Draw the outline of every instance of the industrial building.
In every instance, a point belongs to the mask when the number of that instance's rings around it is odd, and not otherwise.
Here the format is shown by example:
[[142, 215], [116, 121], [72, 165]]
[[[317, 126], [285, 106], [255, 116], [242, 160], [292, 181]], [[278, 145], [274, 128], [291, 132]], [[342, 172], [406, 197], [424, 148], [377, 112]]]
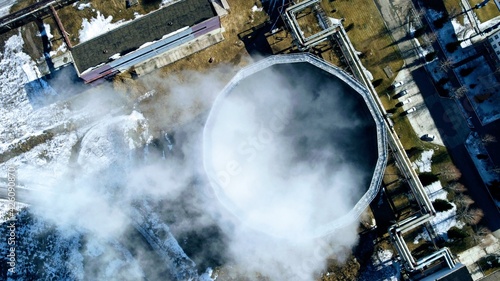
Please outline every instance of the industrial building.
[[500, 31], [498, 31], [488, 36], [488, 41], [495, 55], [496, 61], [500, 61]]
[[73, 47], [71, 52], [77, 73], [87, 84], [116, 74], [134, 67], [136, 73], [140, 75], [166, 65], [219, 42], [224, 39], [222, 34], [223, 30], [220, 19], [211, 3], [207, 0], [183, 0], [146, 15], [97, 37]]

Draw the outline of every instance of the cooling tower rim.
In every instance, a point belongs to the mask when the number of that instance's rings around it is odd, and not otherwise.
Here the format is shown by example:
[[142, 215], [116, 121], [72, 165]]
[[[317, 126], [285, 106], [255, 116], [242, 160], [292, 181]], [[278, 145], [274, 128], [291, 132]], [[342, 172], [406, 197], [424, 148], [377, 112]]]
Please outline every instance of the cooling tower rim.
[[[315, 228], [308, 236], [312, 239], [325, 236], [334, 232], [355, 222], [361, 215], [377, 195], [381, 185], [388, 157], [387, 144], [387, 132], [383, 115], [379, 110], [377, 105], [369, 90], [351, 76], [339, 68], [309, 53], [295, 53], [297, 54], [276, 55], [265, 58], [241, 69], [230, 81], [217, 96], [213, 104], [207, 119], [203, 132], [203, 162], [204, 168], [212, 187], [219, 202], [238, 218], [242, 221], [245, 221], [245, 216], [242, 212], [226, 195], [220, 183], [211, 175], [215, 175], [215, 171], [208, 159], [212, 159], [208, 148], [212, 145], [208, 141], [211, 129], [214, 112], [225, 98], [243, 79], [269, 67], [280, 64], [308, 63], [338, 78], [362, 96], [375, 122], [376, 127], [378, 156], [374, 171], [371, 180], [369, 188], [350, 211], [344, 215], [326, 224]], [[267, 233], [281, 238], [282, 235], [275, 233]], [[259, 230], [260, 226], [252, 225], [253, 228]]]

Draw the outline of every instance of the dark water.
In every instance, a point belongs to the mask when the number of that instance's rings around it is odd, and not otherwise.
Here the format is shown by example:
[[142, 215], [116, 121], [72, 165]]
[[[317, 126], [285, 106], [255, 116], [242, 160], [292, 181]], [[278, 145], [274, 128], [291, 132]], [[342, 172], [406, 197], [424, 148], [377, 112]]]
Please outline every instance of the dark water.
[[[292, 106], [292, 118], [281, 133], [291, 140], [294, 150], [294, 160], [301, 162], [307, 162], [313, 165], [317, 163], [326, 163], [333, 172], [339, 163], [347, 163], [368, 174], [372, 175], [378, 157], [377, 144], [376, 126], [371, 114], [362, 96], [340, 79], [307, 63], [275, 65], [257, 73], [241, 81], [228, 97], [235, 95], [246, 100], [250, 103], [256, 103], [257, 116], [262, 116], [263, 121], [271, 119], [269, 105], [265, 105], [270, 100], [264, 96], [274, 94], [279, 95], [281, 91], [289, 92]], [[266, 89], [268, 93], [255, 96], [255, 92], [263, 91], [260, 85], [267, 85], [274, 82], [276, 88]], [[367, 191], [372, 177], [365, 177], [364, 181]], [[323, 155], [323, 151], [335, 151], [335, 155]], [[270, 110], [279, 109], [279, 100]]]

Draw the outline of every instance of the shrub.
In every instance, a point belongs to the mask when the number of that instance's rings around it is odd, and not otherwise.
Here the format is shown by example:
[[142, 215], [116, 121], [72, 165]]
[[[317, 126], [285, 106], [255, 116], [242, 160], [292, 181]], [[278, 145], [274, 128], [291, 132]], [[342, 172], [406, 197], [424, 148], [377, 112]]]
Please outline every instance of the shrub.
[[[433, 60], [436, 56], [436, 52], [431, 52], [425, 55], [425, 61], [429, 62]], [[443, 79], [445, 79], [444, 77]]]
[[493, 254], [480, 258], [478, 262], [482, 270], [486, 270], [492, 268], [496, 268], [500, 267], [500, 255]]
[[442, 86], [443, 86], [448, 82], [450, 81], [449, 78], [445, 77], [443, 78], [441, 78], [437, 83]]
[[437, 212], [442, 212], [450, 210], [453, 208], [453, 204], [452, 206], [447, 200], [437, 199], [436, 200], [432, 202], [432, 204], [434, 208]]
[[476, 155], [477, 159], [481, 160], [485, 160], [489, 158], [488, 155], [484, 154], [478, 154]]
[[497, 180], [496, 180], [492, 182], [488, 185], [488, 188], [493, 198], [499, 201], [500, 201], [500, 182]]
[[354, 27], [354, 23], [349, 24], [346, 28], [345, 26], [345, 31], [347, 32], [353, 29]]
[[429, 172], [425, 172], [418, 175], [419, 178], [423, 186], [426, 186], [435, 182], [439, 180], [438, 176], [433, 174]]
[[451, 42], [447, 44], [445, 45], [447, 46], [445, 46], [448, 52], [452, 53], [456, 51], [459, 45], [459, 43], [457, 42]]
[[372, 83], [373, 87], [377, 87], [381, 85], [383, 81], [383, 79], [376, 79], [378, 80], [374, 80]]
[[406, 151], [407, 154], [409, 158], [411, 158], [416, 155], [421, 153], [425, 150], [423, 148], [419, 147], [413, 147], [407, 150]]
[[434, 23], [435, 27], [439, 29], [440, 28], [442, 28], [448, 19], [448, 17], [446, 16], [442, 16], [442, 17], [434, 21]]
[[459, 74], [463, 77], [464, 77], [472, 73], [474, 69], [475, 68], [467, 67], [469, 68], [464, 68], [459, 71]]
[[474, 99], [477, 103], [481, 103], [485, 101], [491, 97], [493, 95], [490, 93], [485, 93], [483, 94], [479, 94], [475, 96], [474, 95]]
[[452, 226], [447, 232], [448, 238], [452, 239], [456, 239], [459, 240], [469, 236], [467, 232], [463, 229], [461, 229], [455, 226]]

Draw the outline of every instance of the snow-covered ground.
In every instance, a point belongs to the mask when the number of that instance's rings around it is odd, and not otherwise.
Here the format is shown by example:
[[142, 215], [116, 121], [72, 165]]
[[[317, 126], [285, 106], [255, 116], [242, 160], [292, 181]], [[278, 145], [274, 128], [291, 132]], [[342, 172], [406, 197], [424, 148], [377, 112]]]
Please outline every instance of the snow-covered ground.
[[17, 0], [0, 0], [0, 17], [2, 17], [8, 14], [11, 7], [16, 1]]
[[[498, 93], [499, 84], [495, 77], [491, 75], [493, 71], [485, 60], [485, 56], [481, 56], [455, 68], [450, 66], [451, 70], [446, 73], [438, 68], [441, 62], [436, 61], [426, 66], [436, 82], [444, 78], [453, 70], [455, 75], [462, 85], [466, 86], [467, 90], [466, 94], [482, 124], [488, 124], [500, 118], [500, 97]], [[445, 22], [442, 28], [435, 28], [438, 42], [442, 47], [448, 60], [451, 60], [455, 65], [477, 54], [475, 48], [471, 47], [470, 40], [462, 41], [455, 51], [450, 52], [447, 47], [449, 47], [457, 42], [457, 40], [462, 40], [470, 37], [474, 32], [472, 25], [469, 21], [468, 17], [464, 17], [464, 26], [455, 19]], [[443, 15], [429, 8], [427, 14], [432, 22], [438, 19]], [[500, 16], [483, 24], [480, 28], [486, 28], [492, 26], [500, 21]], [[461, 75], [460, 71], [467, 68], [475, 69], [469, 75]], [[442, 88], [449, 90], [451, 95], [453, 90], [447, 82]]]
[[[462, 228], [464, 224], [461, 222], [456, 220], [456, 214], [457, 208], [455, 204], [450, 202], [453, 207], [449, 210], [441, 212], [437, 212], [434, 218], [430, 222], [431, 226], [432, 226], [435, 233], [442, 238], [447, 239], [447, 232], [451, 227], [455, 226], [459, 228]], [[432, 202], [436, 200], [436, 199], [447, 200], [447, 192], [443, 188], [440, 181], [437, 181], [425, 187], [424, 188], [427, 194]], [[416, 236], [414, 240], [414, 244], [418, 244], [420, 239], [431, 241], [430, 237], [427, 231], [425, 229], [423, 232]]]
[[468, 18], [469, 17], [464, 17], [464, 25], [460, 24], [456, 19], [451, 20], [452, 25], [458, 40], [463, 40], [460, 45], [463, 48], [467, 48], [465, 47], [471, 46], [472, 42], [469, 40], [467, 40], [470, 36], [474, 34], [474, 29]]
[[[453, 52], [449, 52], [445, 46], [449, 43], [457, 41], [457, 36], [454, 26], [458, 26], [461, 24], [456, 21], [456, 19], [452, 19], [451, 22], [445, 22], [442, 28], [436, 29], [437, 35], [437, 39], [443, 50], [448, 58], [454, 61], [455, 63], [475, 54], [476, 54], [475, 49], [471, 48], [465, 48], [467, 49], [459, 48]], [[427, 9], [427, 14], [430, 18], [432, 22], [440, 18], [443, 15], [431, 9]]]
[[[9, 156], [0, 165], [1, 172], [8, 166], [16, 166], [18, 187], [25, 187], [42, 191], [43, 195], [28, 202], [17, 202], [18, 209], [27, 205], [22, 203], [33, 203], [26, 209], [34, 212], [29, 214], [24, 210], [18, 222], [16, 235], [23, 237], [23, 243], [19, 247], [19, 253], [27, 253], [18, 257], [18, 267], [28, 271], [44, 280], [108, 280], [113, 277], [122, 280], [137, 280], [144, 277], [135, 257], [111, 236], [104, 236], [98, 224], [118, 230], [116, 211], [106, 198], [113, 196], [113, 191], [86, 190], [92, 186], [87, 183], [92, 178], [102, 177], [108, 170], [117, 166], [127, 167], [129, 155], [152, 140], [148, 122], [141, 113], [131, 110], [125, 111], [122, 106], [108, 106], [106, 101], [95, 102], [90, 98], [93, 93], [85, 92], [90, 102], [77, 97], [38, 108], [32, 106], [25, 89], [25, 83], [39, 76], [35, 63], [21, 50], [24, 43], [21, 36], [16, 35], [6, 40], [4, 52], [0, 54], [0, 154]], [[211, 270], [207, 270], [200, 278], [194, 270], [194, 263], [188, 258], [170, 233], [166, 224], [154, 210], [145, 209], [143, 229], [148, 232], [154, 241], [159, 241], [167, 254], [172, 254], [174, 274], [182, 277], [187, 272], [195, 279], [210, 280]], [[0, 242], [1, 262], [5, 261], [8, 246], [6, 239]], [[6, 213], [10, 209], [5, 200], [0, 200], [0, 213]], [[104, 261], [95, 272], [85, 266], [97, 261]], [[100, 98], [108, 94], [105, 89], [94, 88]], [[76, 163], [80, 166], [76, 173], [69, 166]], [[29, 149], [14, 153], [16, 147], [25, 147]], [[94, 188], [106, 189], [110, 187], [103, 184]], [[109, 104], [119, 99], [115, 94]], [[68, 177], [72, 179], [69, 185], [64, 184]], [[187, 261], [188, 267], [183, 268], [181, 262]], [[102, 206], [106, 212], [96, 213]], [[7, 224], [0, 224], [3, 231]], [[120, 278], [124, 273], [128, 279]], [[0, 222], [6, 222], [3, 215]], [[176, 259], [174, 253], [183, 259]], [[40, 259], [46, 262], [39, 263]], [[117, 181], [125, 178], [119, 177]]]
[[431, 166], [432, 162], [431, 161], [434, 150], [430, 150], [422, 152], [421, 157], [421, 158], [412, 163], [413, 168], [418, 170], [420, 173], [427, 172], [431, 172]]
[[391, 250], [387, 250], [379, 249], [372, 255], [371, 259], [372, 263], [368, 266], [358, 280], [365, 281], [377, 280], [384, 281], [394, 281], [401, 280], [401, 271], [400, 264], [393, 260], [393, 253]]
[[[485, 146], [477, 134], [471, 133], [468, 137], [465, 143], [466, 148], [484, 183], [487, 185], [495, 181], [500, 181], [500, 174], [494, 171], [495, 166], [489, 157]], [[477, 155], [483, 155], [488, 157], [487, 159], [479, 159]], [[500, 201], [494, 201], [500, 209]]]
[[500, 180], [498, 173], [492, 172], [492, 168], [494, 168], [493, 164], [489, 158], [485, 160], [478, 159], [478, 155], [482, 154], [485, 155], [489, 155], [482, 141], [475, 133], [470, 134], [465, 143], [467, 149], [469, 153], [471, 158], [475, 164], [479, 171], [481, 177], [486, 184], [490, 183], [495, 180]]
[[68, 112], [62, 105], [52, 105], [35, 111], [31, 105], [24, 87], [25, 83], [29, 81], [29, 77], [37, 77], [35, 64], [28, 55], [22, 52], [23, 42], [21, 36], [15, 35], [8, 39], [5, 45], [5, 51], [0, 56], [0, 153], [6, 150], [9, 144], [19, 142], [26, 139], [32, 135], [38, 134], [45, 129], [57, 124], [61, 124], [67, 117]]
[[[468, 91], [464, 94], [466, 94], [482, 124], [488, 124], [500, 118], [500, 85], [493, 74], [489, 65], [483, 56], [482, 56], [453, 69], [461, 84], [467, 86]], [[471, 73], [465, 76], [461, 75], [459, 71], [465, 71], [468, 69], [474, 69]]]

